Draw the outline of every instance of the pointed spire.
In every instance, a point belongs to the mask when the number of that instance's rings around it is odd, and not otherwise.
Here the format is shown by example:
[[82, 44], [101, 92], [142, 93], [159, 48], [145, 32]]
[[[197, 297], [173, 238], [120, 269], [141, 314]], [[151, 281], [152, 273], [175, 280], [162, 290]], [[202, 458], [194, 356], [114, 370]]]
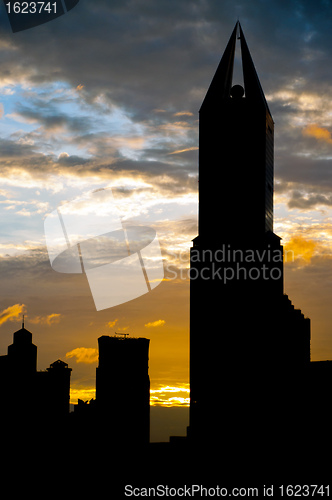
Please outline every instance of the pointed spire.
[[210, 104], [215, 106], [217, 102], [229, 96], [232, 83], [234, 62], [237, 31], [239, 22], [237, 22], [234, 28], [224, 53], [214, 76], [206, 95], [201, 107], [200, 112]]
[[245, 92], [246, 97], [252, 100], [261, 101], [271, 115], [268, 105], [255, 68], [250, 52], [243, 33], [240, 23], [239, 24], [241, 47], [242, 61], [243, 73]]
[[22, 330], [24, 327], [24, 315], [23, 313], [22, 322]]
[[210, 107], [214, 109], [225, 99], [230, 97], [230, 93], [232, 86], [233, 72], [237, 34], [239, 29], [239, 37], [241, 45], [241, 52], [243, 75], [244, 81], [245, 97], [249, 100], [258, 104], [263, 104], [271, 116], [271, 114], [267, 103], [249, 50], [239, 21], [237, 21], [234, 28], [231, 36], [221, 60], [211, 83], [201, 107], [200, 112]]

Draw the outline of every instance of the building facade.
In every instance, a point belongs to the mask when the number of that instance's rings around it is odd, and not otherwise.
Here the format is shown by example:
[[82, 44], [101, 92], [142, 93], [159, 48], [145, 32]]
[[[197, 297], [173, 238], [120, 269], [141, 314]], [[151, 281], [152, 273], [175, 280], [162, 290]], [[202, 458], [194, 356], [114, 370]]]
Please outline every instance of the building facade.
[[125, 335], [103, 336], [98, 338], [99, 352], [99, 362], [96, 372], [96, 399], [98, 419], [102, 420], [106, 439], [110, 440], [114, 444], [120, 444], [143, 445], [149, 443], [150, 423], [150, 383], [148, 370], [149, 350], [149, 339], [129, 337]]
[[[263, 442], [266, 434], [273, 435], [276, 441], [296, 427], [295, 423], [304, 414], [298, 403], [308, 388], [308, 374], [310, 362], [310, 320], [294, 307], [284, 291], [283, 274], [283, 248], [278, 237], [273, 231], [273, 151], [274, 123], [257, 74], [240, 24], [237, 23], [200, 109], [199, 118], [199, 233], [192, 243], [190, 268], [190, 382], [191, 392], [189, 437], [202, 443], [214, 440], [231, 445], [236, 441], [244, 442], [250, 435]], [[232, 85], [236, 40], [240, 39], [244, 86]]]
[[0, 356], [1, 409], [1, 419], [11, 428], [19, 428], [22, 423], [28, 424], [36, 429], [43, 427], [55, 422], [59, 425], [63, 423], [69, 414], [70, 382], [71, 370], [65, 362], [58, 360], [53, 363], [44, 371], [37, 371], [37, 346], [32, 343], [32, 333], [25, 328], [23, 323], [22, 328], [13, 334], [13, 344], [8, 346], [7, 355]]

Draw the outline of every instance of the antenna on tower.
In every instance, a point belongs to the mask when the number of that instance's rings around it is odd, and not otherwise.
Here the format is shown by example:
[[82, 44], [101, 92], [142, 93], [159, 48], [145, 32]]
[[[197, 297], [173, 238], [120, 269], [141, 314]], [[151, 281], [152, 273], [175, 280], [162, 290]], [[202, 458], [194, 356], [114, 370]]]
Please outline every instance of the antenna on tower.
[[241, 39], [240, 26], [239, 18], [238, 16], [237, 23], [237, 39], [239, 40]]
[[24, 315], [23, 313], [22, 322], [22, 328], [24, 328]]

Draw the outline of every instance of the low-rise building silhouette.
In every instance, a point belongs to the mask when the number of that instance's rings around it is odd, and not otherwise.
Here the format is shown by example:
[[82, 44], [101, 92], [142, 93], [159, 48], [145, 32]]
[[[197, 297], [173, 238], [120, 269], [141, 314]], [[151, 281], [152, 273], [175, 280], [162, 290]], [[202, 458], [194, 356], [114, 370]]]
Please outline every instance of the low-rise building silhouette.
[[[129, 337], [125, 335], [103, 336], [98, 339], [99, 347], [99, 365], [96, 370], [96, 399], [86, 402], [80, 400], [74, 407], [73, 417], [68, 420], [69, 413], [71, 369], [68, 364], [58, 359], [45, 370], [37, 372], [37, 347], [32, 341], [32, 333], [25, 328], [23, 320], [22, 328], [13, 334], [13, 343], [8, 346], [7, 354], [0, 356], [0, 377], [1, 389], [0, 420], [8, 429], [37, 431], [48, 428], [51, 423], [64, 435], [88, 428], [91, 429], [101, 425], [104, 433], [104, 440], [115, 445], [144, 445], [149, 443], [150, 423], [150, 383], [148, 371], [149, 339]], [[47, 439], [51, 439], [52, 433], [47, 435]]]
[[0, 356], [1, 403], [1, 419], [10, 427], [15, 426], [21, 420], [35, 426], [48, 423], [56, 419], [58, 423], [63, 422], [69, 414], [70, 380], [72, 369], [64, 362], [59, 359], [53, 363], [44, 371], [37, 371], [37, 346], [32, 343], [32, 333], [26, 329], [23, 321], [22, 328], [13, 334], [13, 344], [8, 346], [7, 355]]

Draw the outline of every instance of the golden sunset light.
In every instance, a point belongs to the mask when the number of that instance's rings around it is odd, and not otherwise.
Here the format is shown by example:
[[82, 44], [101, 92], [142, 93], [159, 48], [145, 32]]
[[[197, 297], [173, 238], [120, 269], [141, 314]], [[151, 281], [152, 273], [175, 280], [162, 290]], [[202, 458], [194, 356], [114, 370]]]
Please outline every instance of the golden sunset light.
[[[190, 399], [189, 396], [190, 393], [189, 384], [178, 387], [165, 386], [157, 389], [150, 388], [150, 406], [176, 407], [189, 406]], [[71, 386], [70, 397], [70, 404], [77, 404], [78, 399], [90, 401], [89, 400], [95, 398], [95, 387], [80, 387], [79, 385]]]
[[[278, 0], [244, 2], [148, 0], [120, 2], [69, 0], [37, 3], [44, 12], [20, 12], [26, 2], [6, 1], [1, 4], [0, 64], [0, 371], [10, 382], [3, 382], [3, 429], [19, 443], [19, 430], [29, 436], [26, 455], [49, 433], [53, 442], [40, 453], [48, 458], [58, 445], [71, 463], [71, 452], [80, 448], [70, 434], [96, 436], [98, 461], [106, 449], [106, 473], [133, 468], [145, 458], [131, 453], [131, 447], [148, 448], [164, 460], [146, 462], [163, 473], [167, 459], [177, 473], [186, 469], [185, 455], [206, 457], [205, 443], [221, 448], [220, 463], [253, 468], [252, 451], [257, 444], [259, 457], [282, 456], [282, 466], [295, 452], [313, 462], [305, 446], [325, 442], [326, 416], [330, 414], [324, 386], [329, 383], [332, 353], [332, 6], [329, 0], [282, 2]], [[103, 474], [78, 458], [79, 469], [92, 484]], [[66, 436], [59, 438], [63, 414], [71, 424]], [[292, 428], [296, 437], [290, 447], [283, 441]], [[297, 423], [303, 419], [307, 434], [302, 438]], [[42, 426], [50, 413], [53, 421]], [[178, 482], [186, 484], [184, 472]], [[295, 399], [304, 403], [295, 408]]]
[[150, 389], [150, 404], [153, 406], [159, 405], [162, 406], [189, 406], [190, 401], [189, 394], [190, 394], [189, 383], [181, 387], [173, 387], [169, 386], [161, 387], [157, 389]]

